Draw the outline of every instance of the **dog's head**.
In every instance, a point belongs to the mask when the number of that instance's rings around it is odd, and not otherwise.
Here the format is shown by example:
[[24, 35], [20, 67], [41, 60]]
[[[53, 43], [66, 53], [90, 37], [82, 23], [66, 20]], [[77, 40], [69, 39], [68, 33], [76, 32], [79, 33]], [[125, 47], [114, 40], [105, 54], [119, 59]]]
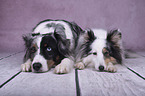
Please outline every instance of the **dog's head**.
[[58, 64], [63, 57], [59, 52], [58, 49], [58, 42], [55, 37], [54, 34], [50, 33], [48, 34], [43, 35], [41, 34], [30, 34], [26, 36], [23, 36], [24, 42], [25, 40], [26, 49], [26, 53], [24, 57], [24, 62], [29, 59], [32, 61], [31, 68], [32, 72], [44, 72], [49, 70], [53, 65]]
[[122, 56], [121, 37], [121, 33], [117, 30], [113, 30], [107, 33], [107, 31], [100, 29], [94, 29], [96, 30], [91, 30], [87, 31], [88, 35], [87, 42], [89, 42], [87, 46], [89, 46], [90, 52], [88, 52], [92, 55], [90, 57], [95, 66], [96, 69], [99, 70], [103, 70], [107, 67], [106, 66], [109, 62], [116, 63], [122, 63]]

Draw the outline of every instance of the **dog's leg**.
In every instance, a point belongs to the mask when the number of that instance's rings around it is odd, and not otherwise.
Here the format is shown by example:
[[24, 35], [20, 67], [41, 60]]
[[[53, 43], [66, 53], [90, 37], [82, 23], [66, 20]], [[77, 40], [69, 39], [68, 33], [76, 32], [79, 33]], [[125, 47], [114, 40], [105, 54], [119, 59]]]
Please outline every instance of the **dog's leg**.
[[106, 68], [108, 72], [117, 72], [117, 68], [113, 65], [114, 64], [110, 62], [107, 64], [107, 68]]
[[69, 73], [72, 69], [73, 67], [73, 61], [68, 58], [64, 58], [59, 65], [56, 66], [54, 70], [54, 73], [59, 74]]
[[78, 70], [82, 70], [86, 67], [85, 66], [83, 62], [79, 62], [75, 64], [75, 68], [80, 69]]
[[25, 63], [21, 65], [21, 69], [23, 72], [27, 72], [31, 71], [31, 63], [32, 63], [30, 59], [28, 59]]
[[114, 65], [115, 62], [116, 64], [116, 60], [112, 57], [108, 58], [105, 59], [106, 69], [108, 72], [116, 72], [117, 70], [117, 69]]
[[88, 64], [92, 63], [92, 59], [91, 58], [93, 57], [90, 56], [88, 56], [84, 58], [79, 62], [75, 64], [75, 68], [80, 69], [78, 70], [83, 70]]

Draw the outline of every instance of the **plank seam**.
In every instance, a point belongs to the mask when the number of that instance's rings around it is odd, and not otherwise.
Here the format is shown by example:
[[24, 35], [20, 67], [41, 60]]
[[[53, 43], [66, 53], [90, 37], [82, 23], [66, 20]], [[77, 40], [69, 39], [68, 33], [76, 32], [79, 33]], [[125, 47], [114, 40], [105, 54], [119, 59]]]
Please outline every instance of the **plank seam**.
[[14, 53], [9, 55], [5, 57], [0, 58], [0, 60], [2, 60], [10, 57], [23, 52], [25, 51], [19, 51], [21, 52]]
[[13, 79], [23, 71], [20, 71], [14, 75], [9, 79], [2, 84], [0, 85], [0, 89], [1, 88]]
[[135, 53], [140, 56], [145, 57], [145, 56], [140, 54], [136, 52]]
[[78, 71], [79, 70], [75, 69], [75, 76], [76, 88], [76, 96], [81, 96], [81, 92], [79, 82]]
[[132, 68], [127, 67], [128, 71], [129, 70], [144, 80], [145, 80], [145, 78], [138, 73], [131, 69]]

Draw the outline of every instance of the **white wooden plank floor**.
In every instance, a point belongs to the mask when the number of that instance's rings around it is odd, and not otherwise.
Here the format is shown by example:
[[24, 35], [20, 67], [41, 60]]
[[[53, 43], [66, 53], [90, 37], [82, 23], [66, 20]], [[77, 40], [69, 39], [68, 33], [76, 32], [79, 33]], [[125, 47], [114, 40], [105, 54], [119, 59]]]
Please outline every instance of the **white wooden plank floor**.
[[78, 72], [79, 74], [79, 79], [80, 85], [82, 96], [145, 96], [145, 81], [141, 78], [140, 78], [136, 75], [129, 71], [129, 70], [122, 66], [117, 66], [120, 70], [119, 69], [117, 73], [114, 73], [98, 72], [88, 69], [82, 70]]
[[125, 65], [134, 70], [138, 73], [140, 73], [140, 76], [141, 74], [144, 78], [145, 76], [145, 57], [141, 57], [139, 58], [129, 59], [125, 60]]
[[[20, 65], [21, 65], [23, 61], [23, 57], [24, 53], [19, 53], [17, 54], [9, 56], [11, 55], [7, 55], [10, 57], [5, 56], [8, 58], [2, 58], [4, 59], [0, 60], [0, 71], [1, 69], [0, 74], [0, 85], [6, 81], [8, 79], [19, 71], [20, 71]], [[6, 54], [8, 54], [7, 52]]]
[[[76, 93], [79, 91], [80, 92], [82, 96], [145, 96], [145, 80], [126, 68], [128, 67], [140, 75], [145, 78], [145, 64], [144, 66], [145, 57], [139, 54], [139, 55], [134, 53], [130, 53], [130, 57], [132, 57], [133, 58], [126, 59], [124, 65], [117, 65], [118, 70], [117, 73], [99, 72], [95, 71], [94, 68], [87, 68], [83, 70], [78, 70], [78, 78], [75, 78], [76, 75], [75, 70], [71, 70], [73, 71], [68, 74], [66, 74], [58, 75], [53, 73], [53, 69], [52, 69], [48, 72], [44, 73], [40, 73], [22, 72], [15, 77], [0, 88], [0, 96], [52, 96], [78, 96], [80, 95]], [[4, 54], [3, 52], [3, 56], [1, 55], [0, 55], [3, 59], [0, 60], [0, 86], [14, 75], [20, 71], [20, 65], [21, 65], [24, 53], [20, 53], [7, 57], [8, 53]], [[3, 58], [4, 56], [8, 58]], [[77, 86], [75, 85], [78, 84]]]
[[69, 74], [59, 75], [53, 74], [53, 73], [51, 70], [50, 72], [37, 74], [35, 73], [25, 73], [23, 72], [19, 75], [13, 80], [4, 86], [1, 90], [1, 94], [3, 94], [3, 96], [35, 96], [75, 96], [75, 85], [74, 72], [72, 72]]
[[128, 56], [132, 58], [125, 59], [124, 63], [125, 65], [133, 70], [138, 73], [145, 78], [145, 52], [140, 52], [142, 51], [138, 52], [129, 52], [129, 55], [131, 56]]
[[138, 54], [144, 57], [145, 57], [145, 52], [139, 51], [135, 53], [137, 53]]

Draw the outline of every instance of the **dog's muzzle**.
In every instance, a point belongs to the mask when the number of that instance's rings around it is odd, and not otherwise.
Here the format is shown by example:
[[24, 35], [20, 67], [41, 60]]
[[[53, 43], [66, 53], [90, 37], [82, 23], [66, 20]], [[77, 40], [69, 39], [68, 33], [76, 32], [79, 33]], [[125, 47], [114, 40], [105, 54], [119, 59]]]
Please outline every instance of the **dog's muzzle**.
[[104, 66], [102, 65], [100, 65], [99, 68], [100, 71], [104, 71]]
[[35, 71], [39, 71], [42, 66], [42, 64], [40, 63], [35, 63], [33, 64], [33, 68]]

